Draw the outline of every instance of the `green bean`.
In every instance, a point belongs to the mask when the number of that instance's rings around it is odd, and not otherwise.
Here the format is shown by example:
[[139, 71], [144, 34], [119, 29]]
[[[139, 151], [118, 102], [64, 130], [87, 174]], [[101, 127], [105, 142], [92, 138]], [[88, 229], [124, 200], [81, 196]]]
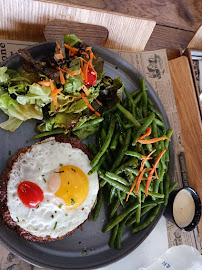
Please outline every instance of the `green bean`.
[[116, 248], [119, 249], [121, 248], [121, 240], [123, 232], [123, 230], [125, 226], [125, 225], [133, 213], [133, 211], [131, 211], [128, 216], [125, 217], [119, 224], [119, 228], [116, 239]]
[[141, 210], [141, 191], [139, 190], [137, 195], [137, 199], [139, 203], [139, 205], [137, 209], [136, 210], [136, 223], [139, 223], [140, 222]]
[[120, 205], [120, 201], [117, 199], [114, 203], [111, 210], [110, 214], [110, 218], [112, 218], [115, 214], [117, 210]]
[[115, 112], [117, 109], [117, 108], [118, 107], [114, 106], [109, 109], [104, 111], [102, 115], [104, 115], [102, 116], [108, 115]]
[[48, 136], [50, 136], [58, 134], [65, 133], [65, 129], [61, 128], [56, 128], [58, 129], [54, 129], [51, 131], [44, 132], [33, 136], [33, 139], [36, 139]]
[[119, 104], [116, 105], [117, 107], [124, 115], [132, 124], [133, 122], [134, 127], [138, 128], [139, 127], [141, 126], [139, 123], [131, 113], [122, 106]]
[[116, 169], [115, 173], [118, 174], [119, 174], [125, 170], [125, 168], [129, 167], [130, 166], [136, 167], [138, 165], [138, 161], [136, 157], [133, 157], [125, 163], [120, 166], [120, 167]]
[[164, 192], [163, 187], [163, 181], [161, 181], [159, 185], [159, 192], [162, 193]]
[[110, 178], [119, 182], [127, 186], [129, 185], [128, 181], [126, 180], [122, 177], [114, 173], [110, 172], [106, 172], [105, 175]]
[[[155, 122], [153, 120], [152, 125], [152, 134], [154, 138], [158, 138], [157, 126]], [[159, 149], [159, 145], [158, 142], [155, 142], [154, 144], [154, 148], [157, 149]]]
[[[169, 144], [169, 140], [166, 140], [165, 143], [165, 147], [166, 151], [165, 156], [165, 161], [168, 162], [169, 160], [169, 153], [168, 148]], [[173, 129], [168, 129], [166, 135], [169, 139], [170, 139], [173, 133]]]
[[98, 195], [97, 203], [93, 211], [93, 221], [96, 221], [99, 215], [102, 204], [103, 198], [103, 194], [102, 189], [100, 189]]
[[142, 105], [143, 111], [143, 116], [146, 117], [147, 117], [148, 113], [147, 108], [147, 102], [148, 104], [147, 98], [146, 87], [145, 82], [145, 78], [142, 78], [141, 81], [142, 89], [142, 93], [143, 93], [142, 97], [143, 107]]
[[136, 144], [137, 139], [140, 137], [141, 133], [147, 129], [147, 128], [152, 122], [155, 117], [155, 114], [153, 113], [151, 113], [148, 117], [144, 123], [138, 130], [136, 133], [136, 136], [135, 134], [132, 144], [134, 147]]
[[116, 188], [113, 186], [112, 185], [110, 193], [109, 202], [111, 204], [115, 196], [116, 192]]
[[109, 245], [111, 248], [113, 247], [115, 240], [117, 236], [117, 234], [119, 230], [119, 224], [120, 223], [116, 224], [117, 225], [113, 228], [110, 236]]
[[138, 89], [136, 90], [135, 91], [131, 93], [131, 97], [134, 98], [142, 91], [139, 89]]
[[91, 166], [94, 167], [99, 161], [102, 156], [106, 151], [110, 144], [112, 136], [114, 131], [115, 125], [115, 119], [114, 115], [113, 115], [110, 123], [108, 133], [104, 143], [99, 151], [91, 162]]
[[132, 116], [133, 114], [134, 118], [136, 114], [135, 113], [135, 105], [133, 101], [133, 99], [126, 89], [124, 89], [124, 91], [126, 95], [126, 96], [129, 101], [131, 105]]
[[136, 97], [133, 102], [135, 106], [141, 99], [142, 97], [142, 92], [140, 93], [136, 96]]
[[165, 126], [164, 122], [163, 122], [160, 120], [156, 118], [155, 117], [154, 121], [157, 125], [158, 126], [164, 127]]
[[[111, 185], [116, 188], [126, 193], [129, 193], [130, 189], [130, 188], [114, 180], [109, 178], [110, 177], [105, 176], [105, 175], [100, 169], [99, 171], [99, 176]], [[135, 194], [133, 193], [130, 194], [133, 196], [135, 196]]]
[[106, 232], [110, 230], [117, 224], [121, 222], [129, 213], [137, 208], [139, 204], [140, 203], [136, 202], [134, 203], [128, 207], [120, 214], [116, 217], [111, 219], [108, 224], [104, 227], [103, 232]]
[[[143, 209], [141, 213], [141, 217], [148, 212], [157, 205], [155, 204], [148, 206], [144, 208]], [[133, 215], [135, 216], [131, 218], [126, 224], [126, 226], [130, 226], [135, 223], [136, 223], [136, 215]]]
[[[134, 127], [134, 125], [130, 123], [125, 123], [127, 124], [123, 124], [124, 129], [128, 129], [129, 128]], [[141, 124], [143, 124], [145, 122], [146, 118], [141, 118], [137, 120], [139, 121], [138, 122]]]
[[99, 123], [101, 123], [104, 119], [103, 117], [99, 117], [99, 118], [94, 119], [86, 122], [79, 126], [77, 128], [77, 126], [71, 131], [81, 130], [79, 129], [87, 128], [91, 126], [96, 125]]
[[[149, 143], [145, 145], [149, 153], [151, 153], [153, 149], [152, 146], [152, 145], [153, 144]], [[145, 139], [150, 139], [150, 137], [148, 136], [146, 136]]]
[[141, 202], [144, 203], [146, 197], [145, 193], [142, 193], [142, 197]]
[[121, 133], [119, 136], [119, 141], [122, 146], [123, 144], [123, 137]]
[[[117, 192], [118, 198], [123, 208], [125, 208], [125, 205], [123, 201], [123, 198], [122, 198], [120, 190], [117, 190]], [[125, 193], [124, 192], [124, 194], [125, 194]]]
[[178, 182], [175, 182], [172, 184], [171, 185], [169, 188], [169, 195], [171, 193], [178, 184]]
[[153, 189], [154, 192], [158, 192], [160, 182], [164, 180], [163, 179], [165, 171], [161, 162], [160, 163], [159, 168], [159, 172], [158, 179], [155, 179]]
[[165, 175], [164, 184], [164, 195], [165, 193], [164, 202], [165, 207], [168, 203], [169, 193], [169, 191], [170, 179], [168, 173]]
[[[164, 194], [156, 193], [149, 190], [148, 193], [149, 196], [157, 198], [164, 198]], [[141, 183], [140, 185], [140, 190], [143, 192], [145, 192], [145, 188]], [[132, 192], [131, 194], [133, 194]]]
[[125, 142], [124, 144], [120, 150], [114, 163], [111, 170], [113, 173], [115, 170], [120, 164], [125, 154], [125, 153], [127, 150], [130, 143], [131, 137], [131, 129], [129, 129], [127, 134], [126, 137]]
[[112, 140], [110, 147], [111, 150], [115, 150], [117, 147], [118, 142], [120, 134], [120, 133], [118, 130], [113, 137]]
[[106, 157], [106, 152], [101, 158], [98, 163], [98, 164], [93, 167], [88, 173], [88, 175], [94, 174], [93, 173], [98, 171], [101, 166], [105, 161]]
[[[125, 154], [131, 156], [137, 157], [139, 160], [143, 160], [143, 156], [142, 158], [143, 155], [137, 152], [128, 150], [128, 152], [127, 150]], [[148, 169], [149, 168], [151, 167], [148, 161], [149, 160], [146, 160], [145, 165]]]
[[157, 199], [156, 201], [150, 200], [151, 201], [147, 201], [141, 204], [143, 205], [142, 206], [141, 205], [142, 209], [149, 206], [156, 206], [157, 204]]
[[148, 105], [149, 109], [157, 115], [162, 122], [164, 122], [163, 118], [159, 111], [152, 106], [153, 105]]
[[97, 151], [96, 146], [90, 142], [88, 142], [88, 147], [90, 151], [93, 155], [96, 155]]
[[160, 209], [161, 205], [157, 205], [154, 210], [150, 213], [142, 223], [140, 223], [136, 226], [132, 228], [132, 233], [135, 233], [142, 230], [148, 226], [148, 225], [152, 223], [152, 222], [156, 217]]
[[140, 175], [139, 174], [139, 170], [129, 167], [126, 167], [125, 170], [132, 173], [136, 176]]

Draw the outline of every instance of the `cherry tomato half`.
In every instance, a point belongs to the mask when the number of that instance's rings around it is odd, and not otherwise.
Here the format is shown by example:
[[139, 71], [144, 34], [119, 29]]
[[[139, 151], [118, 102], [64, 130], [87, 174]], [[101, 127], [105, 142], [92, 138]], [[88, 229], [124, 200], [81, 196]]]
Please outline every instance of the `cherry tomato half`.
[[97, 73], [90, 67], [88, 67], [87, 80], [89, 81], [85, 84], [88, 85], [94, 86], [96, 84], [97, 80]]
[[44, 197], [43, 192], [39, 186], [32, 182], [26, 181], [22, 181], [18, 186], [18, 196], [22, 203], [28, 207], [30, 208], [34, 208], [38, 206], [40, 202], [42, 202]]

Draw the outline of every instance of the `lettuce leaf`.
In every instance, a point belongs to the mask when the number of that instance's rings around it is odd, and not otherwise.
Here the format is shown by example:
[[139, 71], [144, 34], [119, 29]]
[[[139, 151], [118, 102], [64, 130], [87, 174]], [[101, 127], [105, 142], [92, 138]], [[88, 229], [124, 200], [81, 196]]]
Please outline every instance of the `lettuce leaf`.
[[71, 113], [57, 113], [57, 115], [55, 117], [55, 121], [54, 128], [59, 128], [57, 127], [69, 129], [71, 126], [76, 125], [76, 124], [78, 121], [80, 116], [79, 114]]
[[73, 34], [68, 34], [70, 35], [65, 34], [64, 37], [64, 43], [67, 44], [72, 47], [81, 43], [83, 42], [77, 37], [77, 36]]
[[[29, 104], [36, 104], [42, 107], [43, 107], [47, 104], [51, 103], [52, 100], [51, 95], [51, 91], [50, 87], [43, 86], [39, 86], [41, 85], [35, 83], [35, 84], [29, 86], [29, 92], [25, 95], [18, 95], [17, 93], [17, 97], [16, 99], [18, 103], [22, 105]], [[9, 88], [9, 93], [11, 88]]]
[[15, 119], [13, 118], [17, 118], [19, 120], [24, 121], [32, 118], [40, 120], [43, 118], [43, 115], [41, 107], [35, 104], [28, 104], [24, 105], [24, 106], [20, 104], [15, 100], [10, 97], [8, 93], [6, 93], [0, 96], [0, 108], [3, 112], [9, 116], [9, 120], [3, 123], [1, 123], [1, 127], [6, 127], [7, 130], [13, 131], [21, 124], [20, 121], [15, 120], [17, 121], [16, 122], [15, 126], [11, 126]]
[[82, 128], [82, 125], [87, 122], [91, 120], [95, 119], [98, 117], [94, 114], [90, 115], [86, 115], [80, 118], [76, 126], [72, 131], [74, 135], [78, 137], [80, 140], [84, 140], [84, 139], [98, 131], [99, 127], [99, 123], [95, 125], [89, 126], [85, 128]]
[[8, 84], [8, 83], [10, 79], [9, 75], [5, 72], [7, 72], [7, 67], [3, 66], [5, 67], [0, 67], [0, 85], [4, 85]]
[[0, 124], [0, 128], [13, 132], [22, 124], [23, 120], [19, 120], [19, 119], [15, 117], [9, 116], [9, 119], [6, 121]]
[[70, 94], [73, 95], [78, 95], [79, 91], [81, 90], [81, 86], [84, 84], [83, 79], [82, 79], [80, 74], [74, 76], [69, 78], [68, 80], [69, 81], [65, 83], [64, 88], [64, 93]]

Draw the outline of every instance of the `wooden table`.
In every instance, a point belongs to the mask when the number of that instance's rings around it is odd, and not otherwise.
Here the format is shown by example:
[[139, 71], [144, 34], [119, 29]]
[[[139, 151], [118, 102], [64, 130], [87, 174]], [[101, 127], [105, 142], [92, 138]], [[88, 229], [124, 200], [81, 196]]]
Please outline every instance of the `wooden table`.
[[129, 15], [140, 17], [142, 18], [155, 20], [157, 23], [150, 39], [146, 46], [145, 50], [154, 50], [164, 48], [171, 50], [176, 49], [184, 49], [201, 23], [202, 5], [202, 1], [198, 0], [150, 0], [98, 0], [94, 1], [86, 0], [39, 0], [42, 1], [49, 2], [51, 3], [66, 4], [78, 7], [94, 8], [107, 11], [112, 11]]

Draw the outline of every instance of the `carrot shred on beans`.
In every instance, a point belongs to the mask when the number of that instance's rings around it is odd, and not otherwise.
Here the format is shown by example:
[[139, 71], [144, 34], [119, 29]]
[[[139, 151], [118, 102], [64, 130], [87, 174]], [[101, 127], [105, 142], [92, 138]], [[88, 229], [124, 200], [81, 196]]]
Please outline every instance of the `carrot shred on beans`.
[[137, 139], [137, 142], [145, 137], [150, 135], [151, 133], [151, 127], [148, 127], [146, 133]]
[[167, 139], [167, 140], [171, 141], [168, 137], [164, 136], [164, 137], [155, 138], [146, 140], [139, 140], [138, 142], [142, 144], [148, 144], [157, 142], [163, 140]]
[[142, 180], [142, 178], [145, 172], [145, 169], [143, 169], [139, 174], [137, 180], [135, 191], [135, 195], [137, 195], [139, 190], [140, 184]]
[[145, 195], [148, 196], [148, 192], [149, 188], [152, 178], [152, 177], [159, 162], [161, 158], [166, 151], [165, 148], [160, 154], [157, 159], [153, 166], [152, 170], [150, 171], [148, 176], [145, 188]]
[[137, 175], [130, 190], [127, 195], [126, 199], [126, 203], [128, 201], [129, 197], [135, 186], [137, 182], [138, 177]]

